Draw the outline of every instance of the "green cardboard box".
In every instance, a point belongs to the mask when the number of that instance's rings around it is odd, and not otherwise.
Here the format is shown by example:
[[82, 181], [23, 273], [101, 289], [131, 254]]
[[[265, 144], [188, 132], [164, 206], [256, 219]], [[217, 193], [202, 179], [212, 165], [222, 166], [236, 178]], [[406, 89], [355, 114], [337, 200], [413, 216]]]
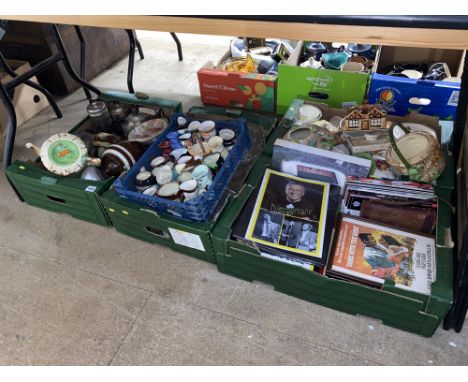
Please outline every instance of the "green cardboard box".
[[303, 43], [299, 42], [294, 51], [285, 63], [279, 64], [278, 71], [277, 96], [277, 113], [281, 115], [285, 113], [292, 101], [297, 98], [315, 102], [323, 102], [334, 108], [348, 108], [351, 106], [362, 103], [365, 97], [370, 74], [366, 73], [343, 72], [337, 70], [305, 68], [298, 66], [303, 47]]

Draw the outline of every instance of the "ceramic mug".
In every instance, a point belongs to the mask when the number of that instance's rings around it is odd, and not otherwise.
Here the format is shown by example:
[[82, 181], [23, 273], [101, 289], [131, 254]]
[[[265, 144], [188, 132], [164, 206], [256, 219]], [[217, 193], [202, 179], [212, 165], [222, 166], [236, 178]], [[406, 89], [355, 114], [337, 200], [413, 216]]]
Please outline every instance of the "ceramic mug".
[[207, 191], [212, 182], [212, 175], [210, 170], [208, 166], [202, 164], [198, 166], [193, 170], [192, 174], [193, 180], [194, 178], [197, 182], [198, 186], [199, 194], [201, 194]]
[[151, 161], [151, 167], [154, 168], [158, 167], [164, 164], [168, 161], [168, 158], [163, 156], [159, 156], [155, 158]]
[[223, 144], [223, 139], [219, 136], [213, 136], [208, 142], [208, 144], [212, 151], [212, 153], [220, 153], [223, 159], [227, 158], [228, 154], [228, 152], [225, 148]]
[[173, 200], [175, 201], [175, 200], [179, 199], [180, 188], [178, 182], [169, 182], [160, 187], [158, 191], [157, 192], [157, 196]]
[[363, 64], [366, 67], [369, 62], [369, 59], [367, 57], [363, 56], [354, 56], [350, 58], [349, 58], [348, 62], [355, 62]]
[[188, 126], [188, 132], [194, 132], [199, 130], [201, 126], [201, 123], [198, 121], [192, 121]]
[[204, 158], [202, 163], [207, 166], [212, 170], [216, 171], [221, 168], [222, 164], [224, 163], [224, 159], [221, 152], [214, 152]]
[[154, 185], [155, 181], [156, 181], [154, 177], [150, 171], [148, 171], [144, 168], [142, 168], [136, 175], [135, 179], [135, 183], [137, 191], [142, 192], [144, 191], [153, 185]]
[[169, 167], [171, 166], [164, 165], [157, 171], [155, 175], [157, 184], [161, 186], [168, 183], [172, 182], [175, 178], [173, 168]]
[[202, 137], [204, 141], [208, 141], [209, 140], [216, 135], [215, 125], [215, 121], [205, 121], [201, 123], [199, 130], [201, 133]]
[[341, 66], [341, 71], [352, 72], [361, 72], [365, 70], [365, 65], [359, 62], [347, 62]]
[[181, 156], [185, 155], [188, 152], [186, 148], [179, 148], [172, 151], [171, 150], [170, 156], [177, 162]]
[[189, 180], [193, 179], [192, 176], [192, 172], [190, 171], [184, 171], [179, 175], [177, 180], [181, 183], [182, 183]]

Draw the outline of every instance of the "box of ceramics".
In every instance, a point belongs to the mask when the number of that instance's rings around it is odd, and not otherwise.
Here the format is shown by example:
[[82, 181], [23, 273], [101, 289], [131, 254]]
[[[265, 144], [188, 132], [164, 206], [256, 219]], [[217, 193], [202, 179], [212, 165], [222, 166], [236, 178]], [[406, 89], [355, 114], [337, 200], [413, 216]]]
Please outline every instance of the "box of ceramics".
[[266, 137], [273, 131], [276, 124], [276, 118], [265, 116], [249, 111], [242, 111], [217, 107], [206, 107], [194, 106], [185, 115], [198, 121], [232, 121], [238, 118], [246, 118], [251, 142], [249, 150], [243, 155], [242, 159], [219, 201], [209, 221], [203, 222], [195, 222], [176, 217], [169, 213], [161, 214], [143, 205], [120, 197], [113, 189], [101, 194], [99, 198], [115, 229], [119, 232], [126, 235], [149, 243], [163, 245], [183, 254], [214, 263], [216, 260], [212, 244], [212, 233], [217, 221], [229, 204], [235, 201], [245, 187], [245, 181], [263, 148]]
[[251, 146], [251, 141], [246, 119], [241, 118], [225, 121], [199, 120], [180, 113], [173, 114], [171, 123], [167, 130], [157, 138], [131, 170], [124, 176], [116, 181], [115, 186], [117, 193], [122, 197], [152, 209], [160, 214], [169, 213], [174, 216], [193, 221], [209, 221], [214, 211], [236, 170]]
[[30, 205], [55, 212], [66, 213], [76, 218], [102, 225], [109, 225], [109, 220], [102, 208], [98, 196], [108, 189], [117, 177], [132, 167], [153, 140], [167, 128], [173, 112], [182, 110], [180, 102], [141, 94], [136, 95], [116, 92], [107, 92], [100, 95], [98, 99], [90, 101], [83, 112], [86, 117], [67, 132], [59, 132], [42, 141], [25, 143], [30, 150], [29, 159], [15, 161], [6, 170], [7, 176], [20, 198]]

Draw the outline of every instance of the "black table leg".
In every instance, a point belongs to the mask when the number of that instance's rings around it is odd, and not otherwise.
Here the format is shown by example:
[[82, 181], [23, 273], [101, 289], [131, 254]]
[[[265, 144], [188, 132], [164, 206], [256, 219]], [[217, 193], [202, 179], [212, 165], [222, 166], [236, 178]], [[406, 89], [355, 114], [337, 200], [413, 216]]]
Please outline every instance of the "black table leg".
[[5, 127], [7, 133], [4, 147], [3, 160], [3, 164], [4, 168], [8, 167], [11, 163], [13, 148], [16, 134], [17, 122], [16, 113], [12, 102], [4, 85], [0, 83], [0, 99], [3, 103], [7, 112], [8, 117], [7, 122]]
[[183, 57], [182, 48], [181, 44], [177, 36], [174, 32], [170, 32], [171, 35], [176, 43], [177, 47], [178, 54], [179, 60], [179, 61], [183, 61]]
[[136, 32], [133, 30], [134, 35], [135, 39], [136, 46], [139, 53], [140, 59], [141, 60], [145, 59], [144, 58], [144, 55], [143, 50], [141, 44], [138, 39], [136, 35]]
[[68, 58], [64, 44], [57, 27], [54, 23], [50, 26], [55, 37], [55, 42], [59, 51], [61, 52], [62, 56], [62, 60], [67, 71], [74, 80], [79, 83], [85, 88], [86, 88], [94, 93], [99, 96], [102, 93], [97, 88], [78, 76], [73, 68], [70, 63]]
[[135, 92], [133, 86], [133, 73], [134, 69], [135, 51], [136, 44], [135, 39], [134, 31], [130, 29], [126, 29], [127, 34], [129, 39], [130, 46], [129, 53], [128, 70], [127, 75], [127, 84], [129, 92], [130, 93], [134, 94]]
[[[86, 78], [85, 73], [86, 73], [85, 69], [86, 61], [86, 44], [80, 28], [79, 26], [75, 25], [74, 27], [80, 42], [80, 76], [84, 81]], [[84, 92], [87, 99], [90, 100], [92, 99], [92, 95], [88, 89], [89, 88], [83, 87]]]

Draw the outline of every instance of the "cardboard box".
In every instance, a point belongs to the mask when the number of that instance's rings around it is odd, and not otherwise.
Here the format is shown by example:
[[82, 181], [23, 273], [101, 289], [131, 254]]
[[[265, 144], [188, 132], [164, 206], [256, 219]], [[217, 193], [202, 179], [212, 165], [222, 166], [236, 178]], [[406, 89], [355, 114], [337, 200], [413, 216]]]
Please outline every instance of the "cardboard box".
[[305, 68], [298, 66], [303, 48], [303, 42], [299, 42], [295, 49], [286, 62], [279, 65], [278, 72], [277, 99], [277, 113], [281, 115], [285, 113], [292, 101], [297, 98], [318, 102], [323, 102], [334, 108], [348, 108], [354, 105], [362, 103], [365, 97], [369, 77], [369, 73], [362, 73], [344, 72], [336, 70]]
[[[48, 106], [50, 106], [45, 96], [40, 92], [25, 84], [21, 84], [14, 89], [13, 99], [12, 101], [15, 108], [17, 121], [17, 126], [20, 126]], [[31, 69], [31, 66], [27, 62], [16, 60], [7, 60], [8, 63], [13, 70], [19, 75]], [[7, 113], [2, 103], [0, 103], [0, 125], [5, 126], [7, 119]], [[5, 84], [10, 81], [12, 77], [3, 72], [0, 72], [0, 78], [2, 83]], [[37, 83], [36, 77], [32, 77], [30, 80]]]
[[209, 62], [197, 72], [199, 83], [201, 100], [204, 104], [231, 107], [238, 107], [246, 109], [264, 112], [275, 112], [275, 97], [277, 76], [264, 74], [252, 73], [230, 72], [220, 69], [220, 64], [232, 55], [228, 51], [220, 60], [217, 66], [214, 66], [212, 62]]
[[385, 69], [394, 64], [405, 63], [415, 63], [446, 62], [453, 77], [459, 77], [463, 68], [465, 51], [461, 50], [417, 48], [394, 47], [384, 46], [381, 50], [377, 65], [376, 73], [372, 75], [368, 95], [369, 103], [380, 103], [389, 114], [400, 115], [405, 115], [411, 111], [417, 111], [423, 114], [436, 116], [444, 120], [455, 120], [460, 90], [460, 83], [454, 82], [427, 80], [419, 80], [385, 75]]
[[[48, 106], [49, 104], [45, 96], [40, 92], [24, 84], [15, 87], [12, 101], [15, 109], [18, 127]], [[3, 155], [5, 138], [6, 134], [7, 112], [3, 104], [0, 101], [0, 159]], [[12, 60], [7, 60], [8, 63], [13, 70], [19, 75], [31, 69], [31, 66], [26, 61]], [[13, 78], [0, 70], [0, 80], [4, 85]], [[36, 77], [32, 77], [30, 80], [37, 83]]]

